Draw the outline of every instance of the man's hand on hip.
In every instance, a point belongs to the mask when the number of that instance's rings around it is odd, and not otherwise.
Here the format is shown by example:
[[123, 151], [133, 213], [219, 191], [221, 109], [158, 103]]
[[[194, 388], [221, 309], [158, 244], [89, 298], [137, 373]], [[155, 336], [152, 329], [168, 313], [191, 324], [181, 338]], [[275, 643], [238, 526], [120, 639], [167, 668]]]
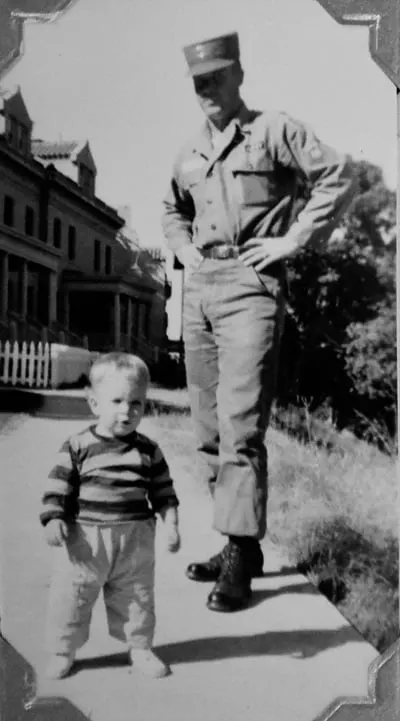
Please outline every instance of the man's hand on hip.
[[298, 245], [293, 239], [288, 236], [272, 237], [259, 238], [253, 237], [246, 241], [241, 247], [240, 256], [243, 262], [247, 266], [253, 266], [256, 271], [261, 271], [274, 262], [285, 258], [291, 255], [298, 249]]
[[203, 258], [197, 247], [193, 244], [187, 244], [182, 247], [176, 254], [179, 260], [184, 267], [186, 273], [188, 277], [192, 271], [197, 267], [198, 267]]

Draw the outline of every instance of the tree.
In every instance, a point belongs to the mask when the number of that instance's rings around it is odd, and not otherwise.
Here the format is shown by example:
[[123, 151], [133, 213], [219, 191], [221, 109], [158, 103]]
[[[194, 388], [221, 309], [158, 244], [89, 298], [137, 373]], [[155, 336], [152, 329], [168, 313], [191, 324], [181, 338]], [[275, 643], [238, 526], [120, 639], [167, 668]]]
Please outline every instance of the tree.
[[[361, 378], [372, 378], [373, 370], [367, 359], [374, 353], [386, 358], [384, 348], [394, 345], [393, 327], [384, 320], [394, 293], [395, 278], [394, 274], [395, 194], [384, 185], [381, 169], [365, 161], [352, 163], [358, 182], [358, 191], [339, 227], [330, 239], [316, 247], [306, 247], [289, 262], [290, 293], [289, 310], [282, 340], [282, 350], [278, 381], [278, 403], [283, 406], [290, 404], [306, 404], [312, 410], [328, 402], [340, 425], [355, 424], [361, 407], [366, 415], [376, 411], [376, 390], [374, 398], [365, 393], [365, 381]], [[381, 406], [387, 388], [381, 385], [379, 392]], [[375, 347], [371, 338], [376, 337]]]
[[396, 310], [395, 295], [391, 294], [387, 300], [381, 305], [379, 314], [367, 323], [352, 323], [347, 330], [348, 341], [345, 348], [347, 372], [352, 381], [352, 394], [354, 411], [358, 416], [358, 425], [364, 428], [366, 432], [384, 435], [387, 431], [390, 436], [394, 436], [396, 429], [397, 395], [397, 363], [395, 339], [396, 335]]

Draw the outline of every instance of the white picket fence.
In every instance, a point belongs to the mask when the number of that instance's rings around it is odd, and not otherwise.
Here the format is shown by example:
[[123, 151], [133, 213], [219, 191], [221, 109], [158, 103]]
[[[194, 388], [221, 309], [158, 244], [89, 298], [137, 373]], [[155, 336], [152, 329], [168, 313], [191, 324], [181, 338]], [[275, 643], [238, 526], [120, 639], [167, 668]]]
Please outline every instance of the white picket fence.
[[28, 343], [24, 342], [20, 345], [16, 340], [13, 344], [10, 341], [0, 342], [0, 382], [13, 385], [27, 385], [30, 387], [49, 387], [51, 383], [51, 351], [49, 343], [35, 342]]

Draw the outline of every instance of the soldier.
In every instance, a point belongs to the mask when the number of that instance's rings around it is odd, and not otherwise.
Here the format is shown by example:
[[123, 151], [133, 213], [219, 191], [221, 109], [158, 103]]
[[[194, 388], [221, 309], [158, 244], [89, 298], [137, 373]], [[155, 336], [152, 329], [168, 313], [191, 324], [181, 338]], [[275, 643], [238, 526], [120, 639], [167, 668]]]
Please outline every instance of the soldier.
[[[246, 108], [240, 93], [244, 75], [240, 60], [238, 35], [234, 33], [183, 48], [199, 104], [206, 117], [200, 133], [183, 147], [175, 162], [170, 186], [164, 202], [163, 228], [168, 246], [184, 267], [184, 295], [183, 332], [188, 389], [198, 448], [213, 499], [213, 527], [228, 538], [223, 550], [204, 563], [191, 563], [186, 572], [194, 581], [216, 581], [206, 603], [209, 609], [226, 613], [247, 606], [251, 597], [251, 578], [263, 574], [263, 556], [259, 542], [266, 533], [267, 454], [264, 442], [274, 390], [286, 295], [285, 260], [306, 244], [328, 237], [352, 197], [353, 180], [348, 161], [320, 141], [309, 127], [281, 112], [262, 112]], [[312, 190], [305, 206], [295, 219], [294, 208], [299, 185], [307, 180]]]

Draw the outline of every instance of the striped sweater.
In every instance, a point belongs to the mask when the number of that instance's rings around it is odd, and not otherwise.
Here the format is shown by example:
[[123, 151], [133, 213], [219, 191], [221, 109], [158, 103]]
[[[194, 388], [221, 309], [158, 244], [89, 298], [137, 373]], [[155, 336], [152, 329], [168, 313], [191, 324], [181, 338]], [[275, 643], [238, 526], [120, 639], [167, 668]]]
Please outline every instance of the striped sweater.
[[83, 523], [105, 525], [150, 518], [165, 507], [178, 505], [167, 463], [158, 445], [144, 435], [135, 432], [123, 438], [106, 438], [98, 435], [94, 425], [69, 438], [60, 449], [55, 465], [49, 475], [49, 483], [43, 495], [40, 519], [43, 526], [52, 519], [60, 519], [70, 522], [77, 520]]

